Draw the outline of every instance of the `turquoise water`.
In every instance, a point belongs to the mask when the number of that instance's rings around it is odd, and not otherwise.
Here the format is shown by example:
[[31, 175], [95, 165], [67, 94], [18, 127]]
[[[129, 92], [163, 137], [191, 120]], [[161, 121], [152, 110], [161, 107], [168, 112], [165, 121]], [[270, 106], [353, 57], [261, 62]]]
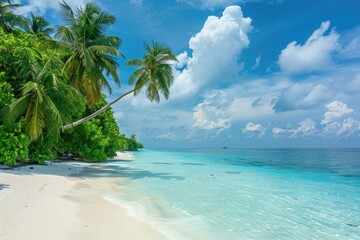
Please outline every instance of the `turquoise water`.
[[109, 167], [117, 169], [116, 173], [126, 181], [125, 187], [120, 191], [106, 194], [106, 199], [126, 207], [130, 214], [150, 223], [156, 229], [171, 239], [339, 239], [360, 239], [360, 149], [234, 149], [220, 150], [198, 149], [194, 150], [145, 150], [135, 154], [136, 161], [108, 163]]

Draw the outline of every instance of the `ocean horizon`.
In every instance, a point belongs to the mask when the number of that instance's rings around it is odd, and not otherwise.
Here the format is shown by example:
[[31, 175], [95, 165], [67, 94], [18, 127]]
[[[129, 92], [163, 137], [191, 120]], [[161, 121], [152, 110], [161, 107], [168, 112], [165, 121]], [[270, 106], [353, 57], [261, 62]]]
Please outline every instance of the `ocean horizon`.
[[188, 149], [146, 149], [134, 153], [136, 161], [112, 161], [104, 164], [111, 171], [112, 176], [119, 177], [121, 191], [107, 192], [104, 199], [125, 207], [130, 215], [147, 222], [155, 229], [170, 239], [360, 239], [360, 148], [291, 148], [233, 149]]

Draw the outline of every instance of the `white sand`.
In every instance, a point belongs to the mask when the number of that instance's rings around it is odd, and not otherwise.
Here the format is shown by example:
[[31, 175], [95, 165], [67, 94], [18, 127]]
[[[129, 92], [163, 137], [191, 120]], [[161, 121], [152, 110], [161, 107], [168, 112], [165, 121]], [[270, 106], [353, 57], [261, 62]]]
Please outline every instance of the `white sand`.
[[30, 165], [12, 170], [0, 170], [0, 240], [56, 240], [60, 239], [79, 240], [107, 240], [122, 239], [126, 240], [137, 239], [166, 239], [146, 223], [131, 217], [127, 214], [126, 210], [103, 199], [103, 194], [114, 188], [119, 188], [119, 183], [115, 184], [113, 178], [93, 178], [69, 177], [70, 174], [78, 173], [83, 170], [84, 163], [73, 166], [62, 163], [52, 163], [47, 166], [31, 166], [35, 169], [29, 169]]
[[113, 158], [110, 160], [124, 160], [128, 161], [130, 160], [134, 160], [134, 156], [132, 152], [121, 151], [117, 151], [116, 153], [117, 155]]

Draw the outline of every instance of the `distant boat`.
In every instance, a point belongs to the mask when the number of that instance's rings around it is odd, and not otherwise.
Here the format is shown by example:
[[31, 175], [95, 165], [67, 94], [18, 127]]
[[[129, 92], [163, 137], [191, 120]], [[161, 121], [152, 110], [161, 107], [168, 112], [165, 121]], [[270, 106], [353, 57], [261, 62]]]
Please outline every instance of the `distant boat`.
[[228, 147], [224, 146], [223, 149], [228, 149]]

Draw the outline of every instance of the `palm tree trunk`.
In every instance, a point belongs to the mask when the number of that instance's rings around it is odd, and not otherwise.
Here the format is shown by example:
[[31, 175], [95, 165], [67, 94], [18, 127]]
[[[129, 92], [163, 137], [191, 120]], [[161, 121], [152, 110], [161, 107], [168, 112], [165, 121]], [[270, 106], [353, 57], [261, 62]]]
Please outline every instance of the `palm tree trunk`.
[[113, 101], [107, 104], [97, 111], [91, 114], [90, 115], [83, 118], [70, 124], [63, 126], [63, 130], [69, 129], [76, 126], [81, 124], [93, 118], [94, 118], [103, 112], [107, 109], [112, 105], [127, 95], [135, 91], [135, 89], [133, 89], [123, 94], [117, 98]]

